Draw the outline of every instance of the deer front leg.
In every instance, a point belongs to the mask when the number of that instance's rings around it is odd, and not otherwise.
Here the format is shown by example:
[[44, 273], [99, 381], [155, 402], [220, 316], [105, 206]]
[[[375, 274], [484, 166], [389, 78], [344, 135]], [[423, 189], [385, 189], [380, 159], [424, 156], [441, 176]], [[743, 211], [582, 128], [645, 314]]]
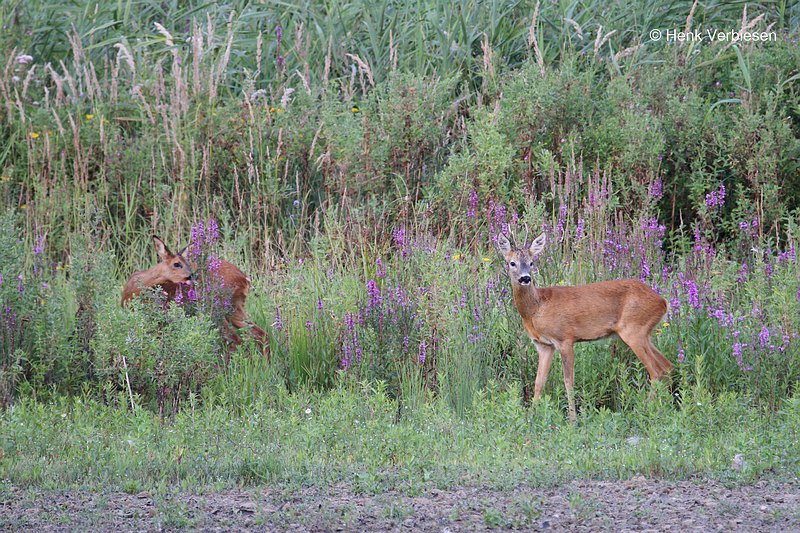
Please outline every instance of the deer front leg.
[[572, 423], [577, 421], [574, 393], [574, 354], [572, 341], [565, 341], [559, 348], [562, 358], [562, 363], [565, 387], [567, 395], [568, 401], [569, 418]]
[[536, 341], [533, 341], [538, 354], [538, 359], [537, 372], [535, 380], [534, 398], [534, 402], [539, 400], [546, 382], [555, 350], [555, 346], [542, 344]]

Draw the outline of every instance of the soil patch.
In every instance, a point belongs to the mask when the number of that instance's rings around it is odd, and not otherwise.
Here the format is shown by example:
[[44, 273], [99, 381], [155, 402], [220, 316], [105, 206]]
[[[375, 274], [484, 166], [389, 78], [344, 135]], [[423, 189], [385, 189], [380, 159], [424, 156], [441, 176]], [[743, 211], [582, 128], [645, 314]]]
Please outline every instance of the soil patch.
[[270, 488], [217, 492], [199, 495], [185, 494], [155, 498], [151, 494], [51, 492], [36, 493], [13, 488], [3, 494], [0, 503], [0, 530], [73, 531], [154, 531], [187, 529], [209, 531], [375, 531], [451, 533], [508, 529], [527, 531], [780, 531], [800, 531], [800, 485], [767, 481], [729, 488], [715, 481], [699, 480], [677, 482], [636, 477], [625, 481], [577, 481], [555, 488], [532, 488], [523, 486], [509, 490], [468, 487], [445, 490], [432, 489], [415, 496], [392, 492], [374, 495], [357, 494], [346, 484], [323, 490], [312, 488], [295, 491]]

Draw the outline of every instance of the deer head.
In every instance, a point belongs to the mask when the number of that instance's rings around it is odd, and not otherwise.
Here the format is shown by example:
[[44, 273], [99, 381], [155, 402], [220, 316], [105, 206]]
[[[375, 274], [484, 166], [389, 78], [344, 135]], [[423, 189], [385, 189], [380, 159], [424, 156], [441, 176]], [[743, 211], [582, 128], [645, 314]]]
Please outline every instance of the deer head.
[[512, 248], [511, 244], [505, 235], [499, 234], [497, 241], [497, 250], [504, 259], [512, 285], [524, 286], [531, 286], [532, 282], [531, 268], [534, 264], [533, 259], [543, 251], [545, 243], [545, 234], [541, 233], [530, 245], [527, 249], [518, 249]]

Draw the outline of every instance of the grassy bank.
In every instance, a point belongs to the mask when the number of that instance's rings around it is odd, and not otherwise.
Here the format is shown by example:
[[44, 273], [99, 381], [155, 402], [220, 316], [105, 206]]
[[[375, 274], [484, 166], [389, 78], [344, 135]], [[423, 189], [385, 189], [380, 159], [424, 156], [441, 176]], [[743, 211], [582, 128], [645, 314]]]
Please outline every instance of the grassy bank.
[[326, 394], [288, 394], [279, 388], [264, 394], [268, 397], [237, 410], [229, 403], [194, 405], [183, 410], [169, 426], [161, 426], [157, 417], [148, 411], [117, 408], [86, 398], [65, 399], [49, 405], [23, 401], [2, 414], [0, 474], [6, 487], [38, 487], [49, 490], [75, 487], [136, 493], [142, 490], [200, 491], [260, 484], [329, 487], [343, 482], [364, 493], [375, 494], [392, 488], [412, 495], [433, 487], [446, 488], [458, 485], [483, 485], [501, 488], [527, 484], [544, 487], [577, 478], [622, 480], [638, 474], [676, 479], [701, 476], [738, 484], [764, 476], [790, 481], [797, 478], [800, 466], [794, 450], [800, 428], [798, 401], [786, 402], [780, 411], [770, 416], [759, 415], [742, 398], [729, 394], [715, 398], [697, 389], [676, 410], [667, 392], [650, 403], [639, 393], [631, 410], [618, 414], [605, 409], [583, 413], [577, 425], [569, 424], [551, 398], [532, 411], [520, 407], [517, 389], [503, 392], [492, 386], [481, 392], [467, 416], [459, 417], [442, 401], [432, 401], [410, 411], [375, 387], [339, 388]]

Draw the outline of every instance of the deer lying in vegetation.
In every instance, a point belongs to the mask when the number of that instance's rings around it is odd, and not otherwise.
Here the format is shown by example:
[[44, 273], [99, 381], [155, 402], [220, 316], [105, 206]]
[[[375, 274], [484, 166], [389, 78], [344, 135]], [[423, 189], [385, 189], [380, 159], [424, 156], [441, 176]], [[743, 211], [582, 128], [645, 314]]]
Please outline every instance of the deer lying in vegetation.
[[642, 282], [632, 279], [601, 282], [578, 286], [563, 286], [538, 288], [533, 285], [531, 271], [534, 257], [543, 252], [546, 235], [542, 234], [534, 240], [528, 249], [514, 249], [503, 234], [498, 237], [497, 247], [506, 264], [512, 287], [513, 302], [522, 318], [523, 326], [538, 352], [538, 366], [535, 380], [534, 401], [540, 400], [555, 350], [561, 352], [565, 387], [568, 398], [570, 420], [577, 421], [573, 391], [574, 381], [574, 355], [573, 346], [575, 342], [597, 340], [616, 334], [631, 348], [647, 369], [652, 383], [667, 375], [673, 366], [651, 342], [651, 332], [666, 313], [667, 305], [663, 298]]
[[[187, 247], [174, 255], [161, 239], [154, 235], [153, 240], [158, 258], [158, 264], [148, 270], [135, 272], [129, 279], [123, 289], [121, 305], [124, 306], [144, 289], [159, 286], [163, 289], [169, 301], [174, 301], [183, 291], [182, 287], [193, 284], [193, 269], [185, 255]], [[224, 334], [229, 340], [232, 352], [242, 340], [236, 332], [236, 328], [248, 328], [259, 344], [262, 350], [269, 356], [268, 339], [266, 332], [249, 320], [244, 310], [244, 305], [251, 281], [242, 271], [228, 261], [219, 260], [216, 266], [216, 271], [225, 290], [230, 292], [230, 304], [223, 320]]]

